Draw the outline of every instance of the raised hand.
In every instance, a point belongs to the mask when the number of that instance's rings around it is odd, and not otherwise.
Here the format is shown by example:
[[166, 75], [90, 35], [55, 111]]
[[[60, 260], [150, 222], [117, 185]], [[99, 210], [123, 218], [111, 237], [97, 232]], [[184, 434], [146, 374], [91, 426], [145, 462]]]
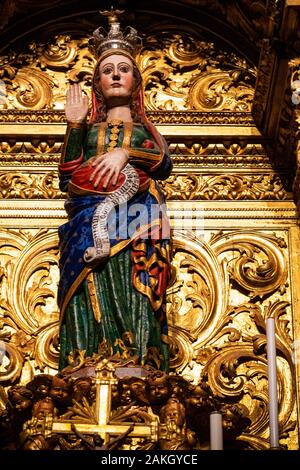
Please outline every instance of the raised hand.
[[84, 122], [88, 113], [88, 97], [82, 93], [80, 84], [73, 84], [68, 88], [66, 96], [66, 103], [65, 110], [66, 118], [68, 122]]

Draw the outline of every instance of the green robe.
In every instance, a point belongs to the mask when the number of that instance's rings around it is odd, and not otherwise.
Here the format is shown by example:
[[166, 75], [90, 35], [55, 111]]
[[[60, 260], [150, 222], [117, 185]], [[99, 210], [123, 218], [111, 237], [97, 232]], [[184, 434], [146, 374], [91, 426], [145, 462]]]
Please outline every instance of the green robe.
[[[159, 308], [154, 308], [146, 294], [141, 292], [133, 285], [132, 274], [133, 265], [132, 252], [132, 245], [130, 240], [125, 247], [119, 250], [104, 263], [93, 269], [92, 273], [80, 283], [70, 299], [65, 309], [60, 330], [60, 370], [68, 365], [68, 355], [77, 351], [85, 351], [85, 356], [89, 357], [96, 353], [106, 356], [113, 356], [126, 360], [134, 356], [140, 364], [149, 364], [162, 370], [168, 370], [167, 328], [165, 318], [165, 304], [163, 298]], [[86, 130], [79, 128], [71, 128], [67, 133], [65, 141], [61, 167], [83, 156], [85, 161], [99, 152], [99, 126], [93, 126]], [[139, 124], [133, 126], [129, 149], [134, 160], [132, 164], [150, 173], [154, 158], [159, 158], [159, 150], [155, 144], [153, 148], [143, 149], [143, 142], [153, 141], [152, 137], [145, 127]], [[169, 173], [169, 157], [165, 155], [156, 172], [151, 174], [151, 178], [166, 178]], [[104, 138], [103, 151], [109, 150], [111, 128], [106, 128]], [[117, 146], [121, 148], [124, 138], [125, 129], [121, 126], [118, 138]], [[61, 177], [61, 188], [67, 190], [68, 179]], [[164, 241], [164, 249], [168, 249], [168, 242]], [[97, 315], [94, 314], [97, 306]], [[150, 160], [146, 160], [149, 154]]]

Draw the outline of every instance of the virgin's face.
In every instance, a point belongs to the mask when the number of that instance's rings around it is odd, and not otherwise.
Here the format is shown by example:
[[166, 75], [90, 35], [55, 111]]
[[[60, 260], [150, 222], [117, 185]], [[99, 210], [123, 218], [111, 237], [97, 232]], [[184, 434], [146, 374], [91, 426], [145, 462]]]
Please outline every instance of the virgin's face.
[[133, 90], [134, 82], [132, 61], [127, 57], [120, 55], [111, 55], [103, 60], [99, 65], [100, 79], [100, 85], [105, 99], [107, 100], [119, 98], [128, 102]]

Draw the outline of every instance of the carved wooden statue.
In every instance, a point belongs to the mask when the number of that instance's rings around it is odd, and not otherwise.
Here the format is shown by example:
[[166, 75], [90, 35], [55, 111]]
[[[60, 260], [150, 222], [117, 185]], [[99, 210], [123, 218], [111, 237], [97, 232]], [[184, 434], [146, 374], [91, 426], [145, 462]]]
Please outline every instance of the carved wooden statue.
[[83, 95], [79, 84], [72, 85], [67, 93], [66, 114], [68, 124], [59, 171], [61, 188], [68, 193], [66, 207], [70, 220], [60, 228], [60, 280], [58, 297], [61, 314], [60, 345], [60, 369], [66, 367], [68, 356], [77, 350], [82, 351], [89, 357], [105, 344], [111, 356], [123, 358], [133, 357], [138, 364], [150, 364], [159, 369], [168, 370], [167, 330], [165, 308], [165, 294], [170, 274], [170, 244], [169, 227], [164, 208], [164, 199], [156, 180], [168, 178], [172, 167], [166, 143], [144, 114], [142, 79], [133, 57], [138, 40], [135, 29], [129, 28], [122, 33], [115, 11], [109, 15], [110, 29], [108, 36], [102, 27], [93, 32], [92, 44], [98, 58], [92, 84], [92, 110], [88, 121], [88, 98]]

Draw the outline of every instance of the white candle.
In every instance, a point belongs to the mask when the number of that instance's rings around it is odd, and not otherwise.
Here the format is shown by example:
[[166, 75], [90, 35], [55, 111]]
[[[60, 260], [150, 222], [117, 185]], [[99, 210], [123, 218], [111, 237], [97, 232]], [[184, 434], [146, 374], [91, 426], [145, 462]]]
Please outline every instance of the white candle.
[[222, 419], [222, 415], [219, 411], [215, 411], [210, 414], [210, 450], [223, 450], [223, 434]]
[[268, 380], [269, 413], [270, 442], [270, 447], [279, 447], [278, 413], [278, 406], [277, 383], [276, 355], [275, 323], [274, 318], [267, 318], [266, 323], [267, 347]]

